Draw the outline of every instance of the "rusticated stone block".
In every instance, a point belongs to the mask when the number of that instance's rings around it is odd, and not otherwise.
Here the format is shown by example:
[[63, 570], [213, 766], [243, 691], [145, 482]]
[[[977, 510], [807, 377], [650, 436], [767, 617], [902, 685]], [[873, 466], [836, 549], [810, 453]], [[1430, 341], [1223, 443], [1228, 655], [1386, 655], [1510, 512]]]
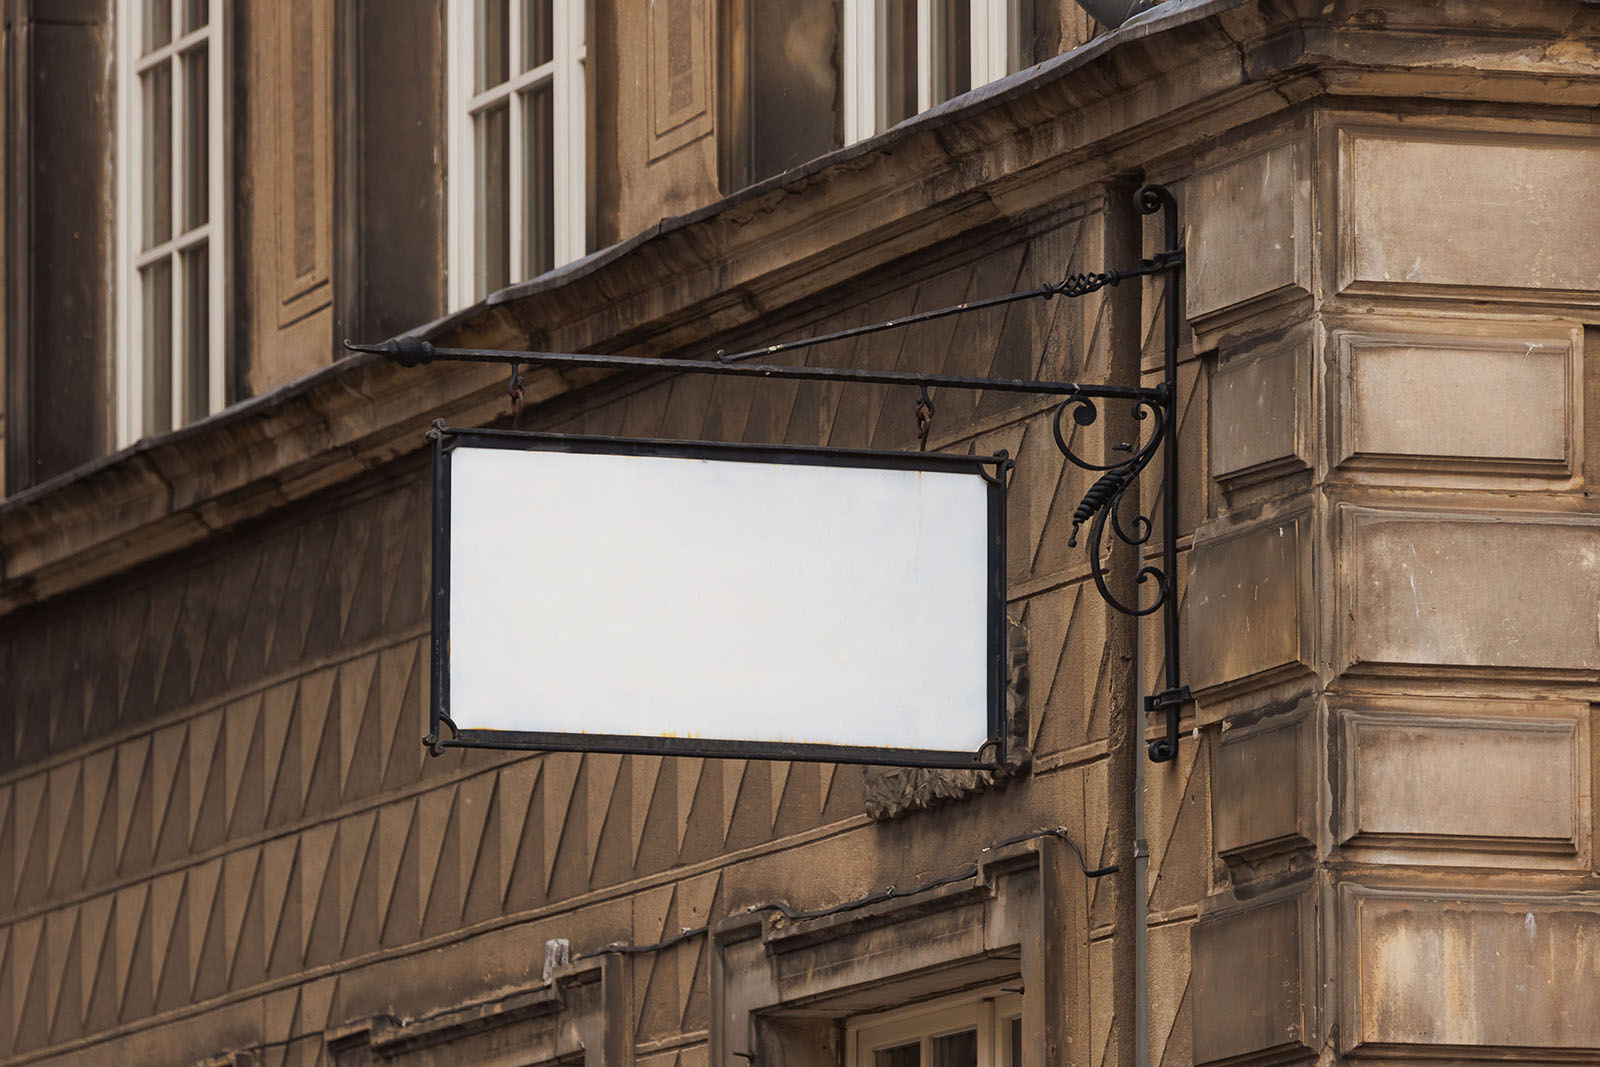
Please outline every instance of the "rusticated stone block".
[[1190, 213], [1186, 246], [1190, 251], [1185, 310], [1191, 320], [1203, 319], [1264, 298], [1290, 299], [1310, 292], [1310, 191], [1301, 166], [1302, 148], [1295, 142], [1277, 144], [1197, 175], [1190, 184], [1184, 201]]
[[1345, 505], [1339, 509], [1342, 562], [1339, 615], [1342, 664], [1439, 665], [1501, 669], [1522, 676], [1556, 677], [1600, 669], [1600, 633], [1595, 612], [1600, 602], [1600, 521], [1588, 516], [1538, 514], [1507, 517], [1492, 513], [1428, 513], [1377, 510]]
[[1412, 484], [1451, 484], [1470, 479], [1518, 480], [1564, 478], [1573, 474], [1582, 439], [1580, 394], [1582, 330], [1575, 326], [1547, 322], [1501, 323], [1468, 321], [1394, 320], [1375, 329], [1364, 321], [1362, 330], [1335, 332], [1333, 401], [1338, 465], [1366, 480]]
[[1224, 730], [1218, 742], [1213, 811], [1214, 847], [1229, 866], [1236, 885], [1258, 874], [1280, 872], [1295, 851], [1311, 848], [1316, 789], [1309, 757], [1308, 717], [1315, 709], [1314, 697], [1289, 710], [1245, 727]]
[[1289, 1058], [1312, 1044], [1310, 1014], [1316, 993], [1310, 978], [1315, 941], [1309, 894], [1301, 893], [1202, 919], [1192, 932], [1193, 1049], [1195, 1065], [1257, 1057], [1269, 1063]]
[[1548, 701], [1533, 705], [1509, 702], [1386, 700], [1380, 706], [1338, 709], [1343, 786], [1338, 838], [1349, 846], [1380, 850], [1395, 858], [1440, 863], [1512, 862], [1520, 866], [1545, 861], [1569, 867], [1588, 853], [1590, 815], [1589, 714], [1586, 705]]
[[1303, 328], [1243, 355], [1232, 355], [1219, 364], [1213, 377], [1210, 416], [1210, 457], [1213, 476], [1229, 493], [1309, 468], [1312, 456], [1309, 437], [1310, 366], [1314, 339], [1310, 328]]
[[1580, 236], [1600, 232], [1600, 196], [1594, 195], [1592, 176], [1600, 170], [1600, 143], [1587, 139], [1450, 133], [1419, 136], [1412, 132], [1346, 130], [1341, 132], [1340, 289], [1378, 290], [1419, 286], [1508, 290], [1537, 300], [1537, 290], [1595, 292], [1600, 285], [1600, 244]]
[[1490, 1059], [1545, 1063], [1582, 1053], [1587, 1063], [1600, 1049], [1600, 895], [1487, 894], [1439, 890], [1384, 890], [1346, 885], [1340, 897], [1345, 941], [1362, 949], [1342, 954], [1344, 1004], [1340, 1032], [1343, 1051], [1384, 1052], [1415, 1058], [1448, 1051], [1452, 1059]]
[[1218, 689], [1245, 679], [1308, 672], [1311, 662], [1310, 577], [1308, 516], [1303, 513], [1198, 540], [1191, 552], [1187, 591], [1186, 658], [1194, 690]]

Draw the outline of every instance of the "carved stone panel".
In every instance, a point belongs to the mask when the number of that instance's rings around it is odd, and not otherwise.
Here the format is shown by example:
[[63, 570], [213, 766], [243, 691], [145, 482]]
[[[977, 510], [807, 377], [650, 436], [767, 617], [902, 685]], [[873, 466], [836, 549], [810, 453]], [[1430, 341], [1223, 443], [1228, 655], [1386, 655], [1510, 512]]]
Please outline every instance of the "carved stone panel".
[[1600, 244], [1579, 236], [1600, 232], [1600, 203], [1592, 178], [1600, 169], [1600, 143], [1589, 139], [1441, 132], [1345, 130], [1340, 133], [1340, 289], [1367, 292], [1405, 290], [1443, 295], [1465, 289], [1498, 291], [1509, 299], [1545, 299], [1539, 290], [1580, 294], [1585, 303], [1600, 302]]
[[1340, 1029], [1342, 1052], [1388, 1053], [1414, 1060], [1448, 1054], [1454, 1061], [1492, 1059], [1532, 1063], [1591, 1062], [1600, 1041], [1600, 957], [1592, 947], [1600, 941], [1600, 897], [1593, 895], [1499, 894], [1494, 897], [1457, 889], [1380, 890], [1351, 884], [1341, 891], [1341, 917], [1346, 950], [1341, 956], [1344, 1011]]
[[1445, 665], [1493, 670], [1502, 675], [1552, 677], [1600, 670], [1600, 631], [1595, 620], [1600, 598], [1600, 519], [1578, 515], [1392, 511], [1341, 505], [1338, 524], [1342, 559], [1339, 593], [1340, 662], [1344, 665], [1386, 665], [1397, 668]]
[[1217, 746], [1217, 780], [1212, 809], [1216, 850], [1228, 864], [1235, 883], [1268, 874], [1278, 873], [1294, 861], [1292, 854], [1312, 847], [1316, 806], [1316, 777], [1312, 767], [1311, 721], [1316, 707], [1316, 698], [1308, 698], [1292, 707], [1252, 724], [1223, 731]]
[[288, 325], [331, 303], [331, 246], [332, 215], [331, 126], [332, 5], [325, 0], [306, 0], [276, 7], [277, 35], [274, 80], [275, 98], [276, 148], [277, 284], [279, 325]]
[[713, 125], [711, 90], [711, 20], [708, 16], [708, 0], [656, 0], [648, 5], [649, 33], [648, 64], [651, 125], [648, 156], [652, 161], [710, 133]]
[[1332, 399], [1337, 464], [1361, 480], [1421, 484], [1481, 483], [1550, 485], [1549, 480], [1574, 476], [1581, 449], [1581, 328], [1561, 323], [1403, 320], [1357, 330], [1335, 331]]
[[1384, 858], [1410, 862], [1573, 866], [1587, 853], [1591, 820], [1589, 714], [1584, 704], [1552, 702], [1430, 701], [1388, 699], [1338, 709], [1338, 738], [1343, 784], [1337, 835], [1348, 846], [1379, 851]]
[[1242, 1062], [1247, 1057], [1269, 1063], [1301, 1058], [1310, 1052], [1312, 954], [1316, 952], [1311, 898], [1304, 892], [1268, 900], [1237, 910], [1204, 918], [1194, 926], [1191, 936], [1192, 968], [1190, 986], [1195, 996], [1193, 1015], [1193, 1063]]

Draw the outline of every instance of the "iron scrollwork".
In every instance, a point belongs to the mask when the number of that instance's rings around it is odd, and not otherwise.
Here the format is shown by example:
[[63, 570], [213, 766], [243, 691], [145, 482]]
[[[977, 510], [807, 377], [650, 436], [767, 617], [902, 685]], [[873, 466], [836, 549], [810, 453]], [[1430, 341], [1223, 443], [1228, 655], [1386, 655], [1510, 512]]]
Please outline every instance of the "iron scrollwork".
[[[1186, 258], [1178, 230], [1176, 200], [1167, 188], [1150, 184], [1137, 191], [1136, 206], [1143, 215], [1162, 215], [1164, 248], [1128, 272], [1069, 276], [1056, 290], [1073, 296], [1115, 284], [1123, 277], [1160, 274], [1164, 279], [1164, 356], [1162, 384], [1134, 399], [1134, 420], [1154, 420], [1141, 446], [1112, 446], [1129, 451], [1128, 459], [1096, 464], [1073, 451], [1062, 425], [1069, 409], [1077, 426], [1092, 426], [1099, 414], [1093, 398], [1079, 394], [1068, 395], [1053, 413], [1054, 438], [1065, 459], [1084, 470], [1101, 473], [1083, 497], [1075, 513], [1069, 545], [1076, 545], [1079, 528], [1089, 522], [1089, 571], [1099, 594], [1113, 610], [1137, 618], [1162, 612], [1165, 689], [1144, 699], [1145, 711], [1165, 715], [1166, 733], [1148, 743], [1148, 756], [1154, 762], [1169, 762], [1177, 756], [1180, 709], [1193, 698], [1188, 688], [1180, 683], [1179, 623], [1176, 594], [1177, 488], [1176, 433], [1174, 408], [1177, 391], [1177, 359], [1180, 327], [1179, 282]], [[1105, 533], [1108, 525], [1116, 538], [1138, 555], [1154, 534], [1154, 519], [1140, 511], [1125, 525], [1122, 499], [1159, 450], [1164, 453], [1160, 498], [1162, 530], [1160, 562], [1141, 564], [1134, 577], [1138, 587], [1153, 582], [1155, 594], [1148, 603], [1127, 604], [1113, 594], [1106, 581]]]
[[1154, 579], [1156, 596], [1143, 606], [1126, 604], [1112, 593], [1106, 582], [1104, 536], [1108, 525], [1117, 539], [1136, 551], [1149, 541], [1154, 528], [1150, 517], [1137, 513], [1125, 527], [1122, 515], [1123, 497], [1163, 445], [1170, 410], [1164, 398], [1141, 398], [1133, 402], [1133, 418], [1142, 421], [1153, 420], [1151, 431], [1140, 446], [1114, 446], [1129, 451], [1129, 458], [1111, 463], [1094, 463], [1073, 450], [1062, 424], [1070, 409], [1073, 422], [1086, 428], [1098, 419], [1099, 412], [1093, 398], [1073, 394], [1057, 407], [1051, 424], [1059, 450], [1068, 461], [1083, 470], [1102, 473], [1086, 492], [1075, 512], [1069, 546], [1077, 546], [1080, 527], [1086, 522], [1090, 524], [1087, 547], [1092, 578], [1102, 598], [1114, 609], [1126, 615], [1140, 617], [1153, 614], [1164, 606], [1170, 592], [1165, 569], [1148, 563], [1137, 571], [1136, 580], [1140, 586]]

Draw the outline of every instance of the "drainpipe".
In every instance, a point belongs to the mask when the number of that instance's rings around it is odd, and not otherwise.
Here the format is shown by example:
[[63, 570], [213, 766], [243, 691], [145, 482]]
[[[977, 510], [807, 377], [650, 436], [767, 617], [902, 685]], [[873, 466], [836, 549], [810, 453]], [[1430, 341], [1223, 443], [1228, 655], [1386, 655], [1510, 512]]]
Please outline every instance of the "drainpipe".
[[[1149, 1031], [1148, 918], [1148, 877], [1149, 851], [1145, 823], [1145, 800], [1147, 761], [1143, 756], [1144, 745], [1136, 745], [1134, 801], [1134, 882], [1135, 904], [1134, 910], [1135, 974], [1134, 1006], [1135, 1026], [1135, 1067], [1148, 1067], [1150, 1060]], [[1141, 621], [1135, 621], [1134, 634], [1136, 692], [1140, 694], [1151, 692], [1144, 676], [1144, 628]], [[1139, 735], [1141, 742], [1145, 732], [1141, 728]]]

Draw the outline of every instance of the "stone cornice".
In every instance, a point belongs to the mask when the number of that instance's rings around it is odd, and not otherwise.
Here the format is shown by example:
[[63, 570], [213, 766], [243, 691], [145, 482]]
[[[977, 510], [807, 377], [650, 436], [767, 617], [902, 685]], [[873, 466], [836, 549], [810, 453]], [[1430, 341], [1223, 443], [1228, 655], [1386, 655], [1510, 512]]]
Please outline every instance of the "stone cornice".
[[[729, 196], [414, 332], [459, 344], [661, 354], [702, 344], [945, 239], [1006, 224], [1080, 197], [1099, 180], [1181, 155], [1218, 134], [1323, 93], [1399, 94], [1467, 100], [1591, 105], [1600, 98], [1600, 67], [1594, 46], [1600, 12], [1568, 0], [1513, 4], [1385, 5], [1386, 26], [1374, 26], [1373, 5], [1336, 4], [1331, 15], [1310, 0], [1258, 6], [1238, 0], [1171, 0], [1151, 13], [1072, 52], [962, 96], [891, 131]], [[410, 371], [364, 356], [343, 360], [180, 431], [148, 440], [0, 502], [0, 614], [205, 540], [216, 531], [269, 512], [418, 448], [432, 417], [470, 426], [504, 415], [503, 374], [485, 367], [440, 366]], [[543, 371], [530, 376], [528, 402], [541, 402], [596, 378]]]

